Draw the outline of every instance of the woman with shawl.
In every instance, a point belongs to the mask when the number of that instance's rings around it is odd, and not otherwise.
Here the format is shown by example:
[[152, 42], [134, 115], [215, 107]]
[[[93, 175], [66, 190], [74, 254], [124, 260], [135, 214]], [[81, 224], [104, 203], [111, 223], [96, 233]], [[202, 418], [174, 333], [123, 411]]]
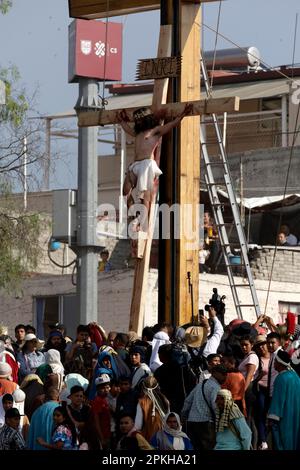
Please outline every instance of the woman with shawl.
[[217, 395], [216, 404], [216, 441], [215, 450], [250, 450], [252, 434], [250, 429], [246, 422], [245, 418], [239, 408], [234, 402], [230, 391], [225, 389], [220, 389]]
[[99, 376], [103, 374], [108, 374], [112, 378], [117, 379], [118, 375], [116, 366], [114, 358], [115, 353], [111, 352], [114, 350], [111, 348], [105, 349], [99, 352], [97, 363], [94, 372], [91, 386], [89, 394], [89, 399], [92, 400], [96, 397], [96, 388], [95, 381]]
[[154, 336], [152, 342], [152, 351], [150, 361], [150, 368], [153, 373], [154, 373], [156, 369], [162, 365], [162, 363], [159, 358], [159, 354], [158, 354], [160, 346], [165, 344], [169, 344], [171, 343], [169, 337], [169, 335], [164, 331], [158, 331]]
[[149, 376], [143, 380], [141, 385], [142, 395], [138, 402], [135, 420], [135, 426], [137, 430], [141, 431], [142, 434], [148, 442], [154, 434], [159, 430], [162, 429], [164, 419], [169, 410], [169, 402], [159, 389], [158, 383], [154, 376]]
[[20, 386], [20, 388], [26, 393], [25, 404], [25, 408], [24, 410], [30, 421], [33, 411], [34, 413], [34, 406], [33, 406], [37, 396], [44, 394], [44, 390], [43, 383], [39, 376], [36, 374], [30, 374], [25, 377]]
[[179, 415], [173, 412], [169, 412], [163, 420], [163, 425], [162, 429], [157, 432], [152, 438], [150, 442], [155, 449], [168, 451], [171, 450], [194, 450], [191, 442], [187, 435], [183, 432], [180, 420]]
[[44, 354], [45, 356], [45, 363], [49, 365], [52, 369], [52, 373], [57, 375], [58, 382], [57, 387], [59, 391], [61, 391], [63, 382], [64, 374], [64, 368], [62, 363], [61, 360], [60, 352], [58, 350], [54, 349], [50, 349]]
[[89, 395], [89, 399], [94, 399], [96, 395], [95, 381], [101, 374], [105, 373], [109, 375], [111, 379], [118, 380], [122, 376], [130, 376], [130, 370], [120, 356], [116, 352], [114, 349], [109, 346], [102, 346], [100, 349], [96, 366], [94, 370], [93, 378], [91, 387]]

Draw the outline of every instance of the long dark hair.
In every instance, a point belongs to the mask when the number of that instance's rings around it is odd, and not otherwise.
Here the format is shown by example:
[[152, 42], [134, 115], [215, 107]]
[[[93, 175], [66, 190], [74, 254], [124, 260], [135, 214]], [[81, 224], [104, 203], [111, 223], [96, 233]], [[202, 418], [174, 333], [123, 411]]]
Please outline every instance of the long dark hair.
[[136, 134], [152, 129], [159, 125], [159, 120], [152, 114], [150, 114], [138, 119], [135, 120], [134, 130]]
[[[70, 418], [67, 410], [66, 407], [61, 406], [57, 406], [59, 407], [55, 408], [53, 414], [57, 412], [58, 412], [63, 415], [64, 419], [64, 425], [69, 428], [72, 434], [72, 445], [75, 446], [77, 442], [77, 434], [74, 423], [73, 422]], [[56, 425], [53, 431], [53, 434], [56, 430], [60, 425], [60, 424], [58, 425]]]

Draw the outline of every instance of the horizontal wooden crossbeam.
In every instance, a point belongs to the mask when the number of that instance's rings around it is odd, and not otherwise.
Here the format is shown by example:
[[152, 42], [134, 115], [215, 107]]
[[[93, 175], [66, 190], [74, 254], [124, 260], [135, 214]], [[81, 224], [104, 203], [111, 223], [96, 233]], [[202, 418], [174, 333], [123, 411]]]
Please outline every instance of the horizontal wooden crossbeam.
[[[141, 12], [144, 12], [152, 10], [160, 9], [160, 0], [109, 0], [109, 2], [106, 0], [69, 0], [69, 16], [74, 18], [91, 19], [103, 18], [115, 16], [119, 16]], [[184, 0], [184, 3], [206, 3], [218, 0]]]
[[[202, 100], [191, 102], [193, 105], [193, 109], [188, 115], [197, 115], [230, 112], [239, 111], [239, 97], [229, 97], [227, 98], [221, 98]], [[116, 116], [116, 112], [121, 110], [116, 109], [114, 110], [81, 110], [77, 110], [78, 120], [78, 127], [84, 127], [113, 124], [118, 123]], [[185, 102], [179, 103], [171, 103], [160, 106], [160, 110], [166, 110], [166, 118], [174, 118], [183, 111], [186, 104]], [[135, 107], [131, 108], [125, 108], [130, 121], [133, 122], [133, 112], [142, 107]]]

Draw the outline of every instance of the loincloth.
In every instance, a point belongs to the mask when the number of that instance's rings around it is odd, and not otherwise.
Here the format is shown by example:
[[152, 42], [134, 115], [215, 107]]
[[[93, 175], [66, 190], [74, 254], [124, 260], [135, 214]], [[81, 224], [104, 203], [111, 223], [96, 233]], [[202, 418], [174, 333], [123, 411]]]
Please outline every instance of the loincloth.
[[138, 160], [132, 163], [128, 167], [128, 171], [133, 173], [134, 176], [136, 176], [137, 180], [136, 184], [137, 194], [140, 199], [143, 199], [144, 193], [146, 191], [152, 191], [155, 178], [161, 176], [162, 172], [159, 168], [155, 160], [148, 158], [142, 160]]

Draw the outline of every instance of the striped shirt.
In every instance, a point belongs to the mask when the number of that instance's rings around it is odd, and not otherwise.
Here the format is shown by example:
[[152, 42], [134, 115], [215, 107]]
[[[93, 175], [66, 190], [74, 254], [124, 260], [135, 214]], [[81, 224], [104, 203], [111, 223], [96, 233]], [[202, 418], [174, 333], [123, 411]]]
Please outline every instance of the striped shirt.
[[25, 441], [24, 440], [21, 434], [16, 430], [6, 424], [4, 424], [0, 431], [0, 450], [22, 450], [26, 449]]
[[[215, 402], [218, 391], [222, 388], [218, 382], [214, 377], [210, 377], [204, 385], [204, 388], [203, 388], [206, 399], [203, 397], [202, 390], [202, 381], [198, 384], [195, 387], [185, 400], [184, 405], [182, 411], [182, 418], [186, 419], [190, 422], [214, 422], [214, 417], [211, 412], [210, 407], [215, 413], [216, 407]], [[207, 399], [208, 405], [206, 402]]]

